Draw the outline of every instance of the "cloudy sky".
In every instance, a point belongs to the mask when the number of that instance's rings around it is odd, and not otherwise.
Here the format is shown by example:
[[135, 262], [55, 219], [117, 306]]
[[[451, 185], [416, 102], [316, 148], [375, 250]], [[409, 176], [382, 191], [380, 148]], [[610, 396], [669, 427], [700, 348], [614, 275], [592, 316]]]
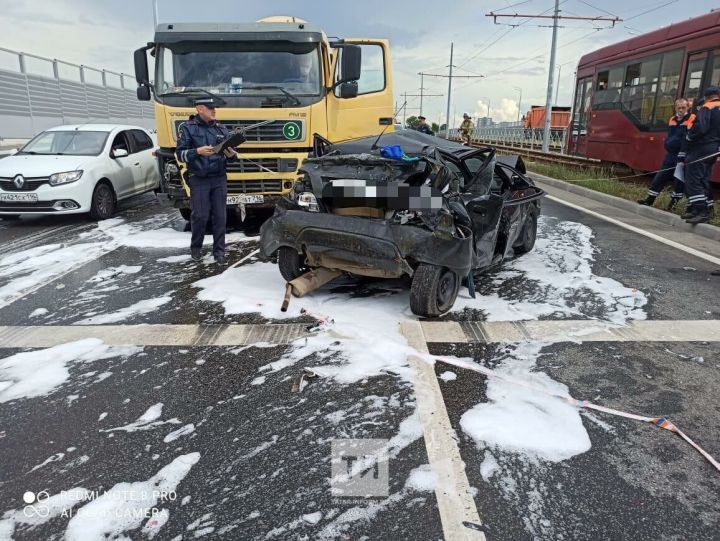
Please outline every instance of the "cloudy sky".
[[[496, 121], [515, 120], [522, 88], [522, 112], [532, 104], [544, 104], [547, 86], [551, 32], [548, 20], [510, 19], [501, 20], [520, 26], [495, 25], [487, 13], [552, 14], [554, 0], [446, 0], [442, 1], [412, 0], [334, 0], [216, 0], [209, 2], [182, 0], [158, 0], [160, 22], [216, 21], [249, 22], [268, 15], [295, 15], [320, 25], [329, 36], [386, 38], [391, 41], [396, 101], [403, 103], [402, 93], [417, 94], [420, 86], [419, 72], [447, 73], [451, 40], [455, 45], [455, 73], [459, 75], [486, 75], [481, 79], [454, 79], [451, 111], [457, 118], [466, 111], [476, 117], [489, 113]], [[0, 0], [0, 47], [112, 70], [132, 72], [132, 51], [153, 38], [153, 0], [56, 0], [42, 3]], [[558, 44], [559, 84], [558, 105], [570, 105], [576, 63], [581, 55], [598, 48], [718, 8], [718, 0], [603, 0], [560, 0], [562, 14], [573, 16], [618, 16], [624, 20], [613, 28], [607, 23], [566, 20], [559, 32]], [[444, 121], [447, 95], [447, 79], [425, 77], [425, 92], [444, 96], [424, 100], [424, 114], [434, 121]], [[419, 98], [408, 98], [408, 113], [417, 113]], [[0, 67], [4, 56], [0, 51]]]

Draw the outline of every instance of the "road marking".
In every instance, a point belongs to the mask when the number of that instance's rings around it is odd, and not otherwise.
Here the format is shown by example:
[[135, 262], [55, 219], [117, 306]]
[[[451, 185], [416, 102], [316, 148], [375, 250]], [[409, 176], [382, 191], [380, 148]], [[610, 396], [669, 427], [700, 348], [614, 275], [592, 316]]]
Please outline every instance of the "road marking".
[[682, 244], [665, 238], [640, 228], [625, 223], [614, 218], [609, 217], [575, 204], [563, 200], [553, 196], [547, 195], [546, 198], [550, 200], [583, 212], [623, 228], [634, 232], [692, 255], [710, 262], [716, 265], [720, 265], [720, 258], [715, 257], [695, 249], [686, 246]]
[[108, 345], [117, 346], [133, 345], [138, 346], [239, 346], [257, 343], [288, 344], [299, 338], [309, 335], [308, 324], [216, 325], [187, 325], [159, 324], [155, 325], [41, 326], [0, 326], [0, 348], [45, 348], [88, 338], [98, 338]]
[[709, 342], [720, 341], [720, 320], [633, 320], [622, 326], [595, 320], [561, 320], [545, 321], [489, 322], [421, 322], [422, 327], [428, 342], [445, 343], [481, 342], [489, 343], [532, 342], [536, 341], [555, 342]]
[[[720, 342], [720, 320], [649, 320], [632, 321], [623, 326], [592, 320], [561, 320], [555, 321], [481, 322], [470, 321], [458, 322], [406, 322], [420, 325], [426, 343], [509, 343], [542, 341], [549, 342]], [[98, 338], [111, 345], [164, 346], [239, 346], [257, 343], [288, 344], [309, 334], [307, 323], [280, 323], [276, 324], [223, 324], [219, 325], [173, 324], [36, 326], [0, 326], [0, 348], [26, 348], [49, 347], [85, 338]]]
[[[457, 443], [457, 435], [452, 427], [433, 366], [418, 356], [410, 355], [408, 360], [416, 375], [414, 383], [418, 413], [423, 427], [424, 439], [430, 465], [437, 478], [435, 491], [445, 540], [470, 540], [485, 541], [485, 535], [481, 531], [471, 530], [462, 523], [468, 522], [481, 526], [481, 522]], [[416, 321], [401, 322], [401, 330], [409, 345], [422, 353], [429, 353], [422, 326]]]

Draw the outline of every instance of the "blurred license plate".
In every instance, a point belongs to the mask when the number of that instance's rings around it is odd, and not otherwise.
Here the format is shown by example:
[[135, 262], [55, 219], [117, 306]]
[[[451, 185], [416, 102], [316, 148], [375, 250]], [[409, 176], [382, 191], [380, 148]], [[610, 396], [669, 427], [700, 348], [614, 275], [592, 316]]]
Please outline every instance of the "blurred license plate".
[[23, 194], [19, 193], [2, 193], [0, 196], [0, 201], [13, 202], [38, 202], [38, 195], [33, 193], [27, 193]]
[[231, 195], [227, 196], [227, 205], [240, 204], [245, 204], [264, 203], [264, 195], [251, 195], [243, 194], [241, 195]]

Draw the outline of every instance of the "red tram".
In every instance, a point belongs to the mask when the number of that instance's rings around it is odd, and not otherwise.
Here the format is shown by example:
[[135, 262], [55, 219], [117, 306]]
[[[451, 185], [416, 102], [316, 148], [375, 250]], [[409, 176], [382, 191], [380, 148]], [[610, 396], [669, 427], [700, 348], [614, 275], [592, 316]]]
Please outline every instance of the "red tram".
[[[703, 89], [712, 84], [720, 85], [720, 9], [705, 15], [682, 21], [660, 29], [598, 50], [582, 56], [578, 64], [571, 128], [566, 140], [566, 152], [616, 163], [622, 163], [636, 171], [652, 171], [660, 167], [664, 154], [663, 143], [668, 121], [674, 112], [674, 100], [680, 97], [696, 99], [702, 95]], [[713, 170], [713, 180], [720, 183], [720, 165], [716, 164]]]

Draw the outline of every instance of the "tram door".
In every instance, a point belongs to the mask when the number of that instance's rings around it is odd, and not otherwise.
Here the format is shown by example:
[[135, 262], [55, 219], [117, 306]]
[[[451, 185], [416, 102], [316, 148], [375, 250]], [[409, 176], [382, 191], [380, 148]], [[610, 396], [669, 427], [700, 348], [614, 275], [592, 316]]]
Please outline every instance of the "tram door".
[[568, 136], [567, 145], [568, 153], [584, 155], [586, 151], [588, 125], [591, 117], [592, 87], [593, 76], [589, 76], [578, 80], [575, 92], [572, 120]]

